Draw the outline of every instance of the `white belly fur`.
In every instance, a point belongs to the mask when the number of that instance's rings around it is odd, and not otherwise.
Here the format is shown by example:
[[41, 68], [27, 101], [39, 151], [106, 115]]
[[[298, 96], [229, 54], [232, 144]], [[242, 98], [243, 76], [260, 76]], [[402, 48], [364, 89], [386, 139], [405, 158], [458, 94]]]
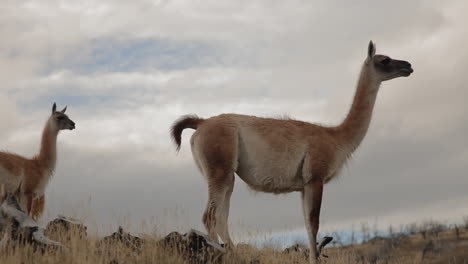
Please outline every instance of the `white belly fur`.
[[280, 149], [276, 149], [250, 128], [246, 127], [239, 128], [239, 141], [238, 164], [236, 173], [242, 179], [254, 190], [264, 192], [279, 193], [283, 193], [302, 190], [304, 182], [303, 171], [302, 169], [304, 165], [307, 144], [300, 144], [285, 146]]
[[41, 179], [35, 191], [34, 192], [34, 198], [38, 198], [44, 195], [45, 193], [45, 189], [50, 180], [53, 173], [49, 170], [47, 170], [43, 172], [44, 177]]

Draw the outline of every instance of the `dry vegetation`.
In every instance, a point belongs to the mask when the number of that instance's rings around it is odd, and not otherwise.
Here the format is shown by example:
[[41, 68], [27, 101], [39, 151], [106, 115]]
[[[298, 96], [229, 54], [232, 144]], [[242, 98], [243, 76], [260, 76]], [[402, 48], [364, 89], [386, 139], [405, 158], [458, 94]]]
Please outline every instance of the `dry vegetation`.
[[[392, 232], [386, 237], [368, 237], [366, 242], [354, 245], [338, 246], [326, 248], [324, 252], [329, 258], [322, 258], [324, 263], [468, 263], [468, 218], [465, 218], [465, 222], [460, 225], [447, 226], [436, 222], [409, 225], [397, 233]], [[186, 253], [182, 253], [170, 245], [161, 243], [161, 238], [144, 234], [138, 242], [129, 240], [111, 239], [103, 240], [102, 237], [83, 236], [82, 232], [74, 231], [55, 230], [45, 234], [67, 246], [68, 251], [49, 249], [44, 251], [36, 249], [30, 245], [10, 245], [3, 250], [0, 255], [0, 263], [4, 264], [23, 263], [94, 263], [116, 264], [145, 263], [191, 263]], [[286, 253], [282, 250], [271, 248], [264, 248], [258, 249], [250, 245], [240, 244], [233, 250], [228, 252], [216, 263], [244, 263], [248, 264], [259, 263], [307, 263], [306, 252], [292, 252]]]
[[435, 263], [468, 263], [468, 229], [457, 225], [448, 226], [432, 221], [419, 225], [413, 224], [406, 227], [404, 232], [390, 234], [388, 237], [375, 237], [364, 243], [349, 246], [330, 248], [325, 251], [328, 254], [331, 261], [326, 263]]

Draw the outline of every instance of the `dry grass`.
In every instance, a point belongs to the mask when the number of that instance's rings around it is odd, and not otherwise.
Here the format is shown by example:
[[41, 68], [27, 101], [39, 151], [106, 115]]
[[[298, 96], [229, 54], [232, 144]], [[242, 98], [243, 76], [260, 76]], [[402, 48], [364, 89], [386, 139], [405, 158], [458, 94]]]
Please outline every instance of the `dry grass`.
[[413, 234], [400, 234], [387, 238], [377, 238], [371, 239], [366, 243], [344, 247], [330, 248], [325, 251], [331, 261], [325, 263], [435, 263], [468, 263], [468, 230], [460, 230], [456, 231], [456, 228], [443, 230], [437, 229], [437, 233], [430, 229], [431, 225], [422, 224], [420, 228], [428, 227], [424, 235], [415, 233]]
[[[414, 230], [419, 231], [426, 227], [426, 231], [423, 236], [421, 232], [408, 232], [404, 234], [394, 234], [390, 237], [384, 238], [371, 238], [365, 243], [355, 245], [326, 248], [323, 253], [330, 257], [323, 259], [323, 263], [432, 263], [468, 263], [468, 230], [463, 227], [433, 231], [429, 230], [435, 225], [424, 224]], [[28, 263], [42, 264], [59, 263], [121, 264], [142, 263], [190, 263], [187, 258], [168, 248], [164, 248], [158, 242], [160, 238], [152, 236], [143, 236], [144, 242], [140, 249], [135, 250], [117, 242], [107, 243], [100, 243], [101, 238], [91, 236], [83, 238], [76, 234], [68, 235], [61, 233], [57, 233], [49, 236], [67, 245], [69, 252], [50, 250], [43, 252], [36, 250], [30, 245], [14, 245], [10, 246], [0, 253], [0, 263], [5, 264]], [[278, 263], [308, 263], [304, 255], [300, 253], [285, 253], [280, 250], [268, 247], [259, 249], [249, 245], [241, 244], [224, 256], [220, 263], [239, 263], [252, 264], [269, 263], [273, 264]]]

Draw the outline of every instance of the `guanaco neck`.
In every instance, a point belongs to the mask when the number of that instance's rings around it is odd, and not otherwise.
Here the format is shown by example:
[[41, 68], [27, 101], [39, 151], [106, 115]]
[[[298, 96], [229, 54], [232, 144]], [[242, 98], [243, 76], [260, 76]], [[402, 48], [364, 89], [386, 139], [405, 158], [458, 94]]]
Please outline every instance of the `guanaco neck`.
[[347, 150], [351, 153], [357, 149], [367, 132], [369, 127], [377, 95], [381, 82], [375, 78], [374, 70], [366, 61], [362, 68], [351, 108], [350, 108], [349, 112], [343, 122], [335, 128], [338, 143], [341, 148]]
[[49, 170], [50, 174], [55, 170], [56, 161], [57, 155], [56, 142], [57, 144], [57, 137], [59, 132], [53, 123], [52, 117], [47, 121], [43, 130], [41, 141], [40, 150], [39, 154], [35, 158], [44, 169]]

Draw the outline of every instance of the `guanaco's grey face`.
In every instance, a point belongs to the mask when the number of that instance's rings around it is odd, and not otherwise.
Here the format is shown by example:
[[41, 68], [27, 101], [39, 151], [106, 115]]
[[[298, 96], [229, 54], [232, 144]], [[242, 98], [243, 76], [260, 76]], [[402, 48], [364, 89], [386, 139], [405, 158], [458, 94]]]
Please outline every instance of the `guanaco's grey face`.
[[60, 111], [56, 111], [56, 105], [54, 102], [52, 109], [52, 117], [55, 124], [58, 130], [71, 130], [75, 129], [75, 124], [65, 113], [67, 107], [66, 107]]
[[368, 60], [373, 66], [378, 76], [381, 81], [385, 81], [400, 77], [408, 77], [413, 71], [410, 63], [406, 61], [393, 59], [385, 55], [375, 54], [376, 50], [375, 44], [371, 40], [368, 49]]

